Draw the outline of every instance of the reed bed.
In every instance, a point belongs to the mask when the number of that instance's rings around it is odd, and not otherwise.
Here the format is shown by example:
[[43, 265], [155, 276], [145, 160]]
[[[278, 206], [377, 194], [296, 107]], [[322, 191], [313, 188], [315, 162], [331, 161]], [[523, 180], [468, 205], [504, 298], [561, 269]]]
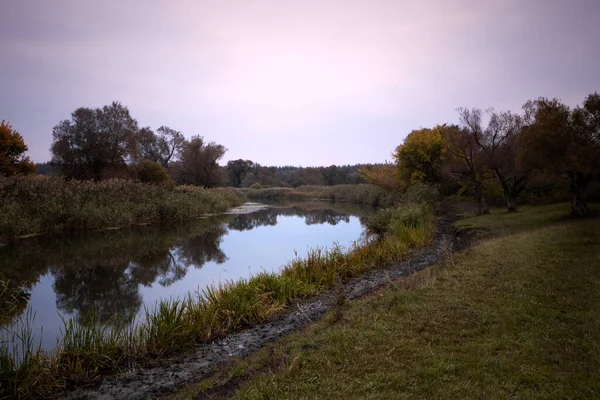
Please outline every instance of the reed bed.
[[68, 181], [60, 177], [28, 176], [0, 178], [0, 241], [6, 240], [19, 236], [39, 233], [123, 227], [161, 221], [179, 221], [213, 213], [221, 213], [243, 202], [244, 196], [238, 191], [226, 188], [208, 189], [191, 186], [179, 186], [174, 189], [128, 180], [111, 180], [99, 182], [85, 181]]
[[309, 185], [296, 188], [290, 188], [280, 187], [256, 189], [254, 188], [240, 189], [249, 199], [266, 200], [304, 200], [313, 199], [335, 201], [344, 201], [370, 205], [380, 207], [386, 207], [392, 205], [393, 196], [388, 192], [377, 186], [369, 184], [358, 184], [354, 185], [344, 184], [345, 185], [323, 186], [313, 186]]
[[[43, 398], [78, 384], [89, 382], [139, 366], [172, 354], [180, 353], [198, 344], [209, 342], [241, 329], [270, 320], [298, 301], [331, 289], [339, 282], [401, 260], [410, 249], [426, 245], [433, 235], [434, 211], [432, 203], [422, 202], [419, 206], [405, 199], [402, 206], [382, 212], [389, 217], [389, 227], [379, 230], [377, 238], [357, 241], [348, 250], [336, 245], [330, 249], [318, 248], [310, 251], [305, 258], [296, 257], [278, 273], [260, 273], [249, 279], [212, 286], [187, 295], [185, 299], [165, 299], [146, 311], [137, 324], [96, 324], [93, 318], [85, 318], [86, 324], [80, 324], [74, 319], [63, 320], [63, 336], [53, 351], [45, 351], [33, 342], [30, 322], [33, 315], [29, 312], [10, 327], [5, 327], [1, 337], [5, 338], [0, 349], [0, 397], [17, 398]], [[414, 210], [407, 214], [402, 210], [411, 206]], [[414, 212], [417, 206], [421, 208], [419, 214]]]

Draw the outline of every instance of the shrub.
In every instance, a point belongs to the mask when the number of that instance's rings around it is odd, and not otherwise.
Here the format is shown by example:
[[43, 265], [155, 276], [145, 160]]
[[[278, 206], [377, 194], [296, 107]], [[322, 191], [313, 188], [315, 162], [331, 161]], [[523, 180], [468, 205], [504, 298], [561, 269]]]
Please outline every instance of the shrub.
[[408, 187], [398, 201], [398, 205], [392, 208], [381, 209], [367, 221], [367, 228], [369, 232], [382, 238], [387, 235], [399, 237], [406, 241], [413, 241], [412, 234], [425, 228], [430, 222], [433, 209], [439, 198], [439, 193], [437, 187], [419, 183]]
[[150, 160], [142, 160], [138, 165], [134, 167], [135, 174], [137, 179], [141, 182], [150, 184], [154, 184], [164, 186], [168, 188], [174, 188], [175, 184], [169, 175], [168, 171], [162, 166], [158, 163]]

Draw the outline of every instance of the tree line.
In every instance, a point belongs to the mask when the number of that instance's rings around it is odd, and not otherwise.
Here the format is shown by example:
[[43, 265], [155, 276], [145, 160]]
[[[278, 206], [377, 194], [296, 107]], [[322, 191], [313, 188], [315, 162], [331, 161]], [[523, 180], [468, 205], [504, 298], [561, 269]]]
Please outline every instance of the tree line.
[[[594, 93], [587, 96], [581, 105], [571, 108], [557, 99], [540, 98], [526, 102], [520, 112], [458, 108], [458, 124], [444, 124], [412, 131], [393, 154], [394, 162], [389, 164], [332, 166], [326, 167], [266, 167], [250, 160], [231, 160], [224, 167], [218, 164], [228, 149], [199, 135], [187, 139], [178, 131], [163, 125], [155, 131], [148, 127], [141, 128], [125, 106], [118, 102], [99, 108], [79, 108], [71, 114], [71, 118], [60, 122], [53, 128], [52, 157], [51, 163], [38, 165], [41, 173], [55, 171], [69, 179], [98, 181], [111, 178], [131, 178], [153, 183], [198, 185], [206, 187], [225, 186], [242, 187], [356, 184], [367, 181], [393, 190], [418, 182], [441, 185], [445, 194], [462, 193], [472, 194], [478, 201], [480, 214], [489, 212], [489, 199], [501, 193], [508, 211], [515, 211], [523, 194], [540, 193], [562, 187], [570, 194], [572, 214], [585, 216], [588, 212], [586, 197], [588, 187], [600, 176], [600, 94]], [[20, 134], [3, 120], [0, 126], [0, 174], [7, 175], [32, 172], [35, 166], [24, 154], [27, 148]]]
[[254, 187], [258, 186], [269, 187], [297, 187], [305, 185], [323, 185], [330, 186], [342, 184], [355, 184], [366, 183], [358, 171], [362, 168], [375, 166], [377, 164], [362, 164], [338, 166], [334, 165], [323, 167], [270, 166], [270, 167], [263, 166], [250, 160], [239, 159], [229, 161], [225, 167], [228, 179], [228, 185], [235, 187]]
[[[59, 174], [68, 179], [99, 181], [112, 178], [135, 179], [152, 183], [172, 183], [197, 185], [206, 187], [227, 186], [239, 187], [260, 186], [284, 186], [354, 184], [364, 182], [357, 170], [364, 165], [317, 167], [266, 167], [250, 160], [241, 159], [230, 161], [224, 167], [218, 164], [228, 150], [222, 145], [208, 140], [198, 134], [187, 140], [181, 132], [164, 125], [154, 131], [149, 127], [141, 127], [131, 115], [128, 108], [117, 101], [100, 108], [77, 108], [69, 118], [61, 121], [52, 129], [53, 141], [51, 147], [51, 162], [36, 164], [38, 174]], [[32, 172], [35, 166], [24, 154], [28, 149], [19, 133], [3, 120], [0, 131], [0, 174], [7, 175]]]
[[516, 211], [518, 199], [526, 192], [563, 186], [570, 195], [572, 215], [583, 216], [589, 213], [586, 198], [588, 188], [592, 182], [600, 177], [600, 94], [594, 93], [587, 96], [582, 104], [572, 109], [557, 99], [540, 98], [525, 102], [520, 113], [504, 111], [458, 108], [459, 124], [444, 124], [412, 131], [394, 153], [394, 163], [363, 171], [363, 175], [368, 181], [385, 186], [405, 186], [418, 182], [442, 185], [446, 193], [467, 192], [473, 194], [478, 201], [480, 213], [489, 213], [489, 193], [496, 190], [502, 193], [508, 212]]

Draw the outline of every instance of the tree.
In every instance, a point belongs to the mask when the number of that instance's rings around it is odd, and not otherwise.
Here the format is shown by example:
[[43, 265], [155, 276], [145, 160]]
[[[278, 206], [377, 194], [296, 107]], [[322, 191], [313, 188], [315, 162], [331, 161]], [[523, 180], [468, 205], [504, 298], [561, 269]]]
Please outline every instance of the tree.
[[166, 126], [162, 126], [156, 130], [158, 135], [157, 141], [159, 156], [157, 161], [164, 167], [167, 168], [171, 162], [176, 161], [179, 157], [184, 147], [185, 139], [181, 132], [177, 131]]
[[276, 167], [264, 167], [257, 164], [256, 171], [256, 177], [259, 184], [266, 186], [277, 186], [280, 182]]
[[99, 180], [115, 176], [124, 171], [126, 166], [126, 161], [131, 149], [131, 143], [138, 129], [136, 120], [131, 117], [128, 109], [119, 102], [114, 102], [110, 105], [95, 109], [85, 108], [79, 108], [72, 113], [70, 120], [63, 120], [53, 128], [52, 163], [58, 167], [67, 178]]
[[588, 96], [582, 106], [578, 106], [573, 110], [556, 99], [540, 98], [525, 104], [526, 113], [531, 120], [531, 124], [524, 129], [521, 144], [524, 149], [521, 160], [525, 165], [557, 175], [566, 176], [571, 196], [571, 214], [575, 216], [586, 216], [589, 212], [586, 200], [586, 190], [593, 177], [600, 174], [600, 96], [597, 92]]
[[514, 212], [517, 208], [517, 200], [521, 193], [526, 189], [529, 179], [530, 169], [518, 162], [519, 156], [521, 149], [518, 145], [518, 139], [524, 127], [524, 121], [521, 116], [514, 114], [509, 111], [497, 113], [492, 109], [489, 110], [490, 119], [488, 126], [484, 131], [481, 143], [482, 148], [486, 155], [486, 162], [488, 167], [493, 171], [503, 190], [505, 200], [508, 212]]
[[349, 168], [346, 166], [340, 166], [330, 165], [332, 166], [322, 168], [322, 172], [324, 184], [329, 186], [348, 183]]
[[485, 214], [489, 213], [489, 206], [487, 200], [487, 195], [484, 183], [486, 170], [484, 162], [484, 155], [475, 139], [481, 133], [479, 130], [481, 118], [481, 112], [475, 109], [472, 114], [470, 111], [467, 115], [469, 121], [466, 127], [460, 127], [456, 125], [444, 125], [441, 132], [447, 147], [447, 156], [444, 168], [445, 172], [451, 176], [456, 178], [472, 188], [476, 195], [479, 206], [478, 214]]
[[297, 187], [303, 185], [323, 185], [323, 176], [319, 168], [313, 167], [307, 167], [301, 169], [297, 172], [295, 182], [294, 180], [293, 186]]
[[158, 136], [148, 127], [139, 129], [134, 135], [132, 135], [129, 147], [130, 160], [138, 163], [144, 160], [149, 160], [158, 163], [161, 159], [161, 150], [159, 146]]
[[481, 161], [484, 167], [492, 171], [502, 188], [508, 212], [515, 212], [517, 199], [527, 185], [529, 172], [529, 168], [523, 168], [521, 164], [517, 162], [520, 149], [516, 142], [524, 126], [524, 120], [520, 115], [514, 114], [509, 111], [503, 112], [497, 112], [492, 108], [487, 110], [489, 121], [485, 130], [482, 125], [482, 111], [478, 109], [471, 110], [459, 108], [460, 121], [472, 137], [473, 141], [482, 155]]
[[222, 172], [217, 162], [223, 157], [227, 150], [225, 147], [214, 142], [205, 143], [202, 136], [196, 135], [184, 143], [181, 155], [181, 160], [175, 168], [175, 174], [180, 182], [189, 184], [198, 185], [209, 188], [217, 186], [222, 180], [221, 174]]
[[432, 129], [425, 128], [412, 131], [406, 138], [403, 144], [397, 147], [393, 156], [396, 161], [400, 178], [405, 184], [422, 183], [434, 184], [441, 182], [441, 169], [446, 149], [442, 132], [445, 126], [437, 126]]
[[35, 167], [28, 157], [23, 154], [28, 150], [28, 148], [19, 132], [13, 129], [11, 125], [3, 120], [0, 124], [0, 175], [8, 176], [18, 174], [23, 174], [30, 173], [35, 171]]
[[236, 159], [238, 160], [232, 160], [227, 163], [227, 171], [229, 179], [229, 182], [232, 187], [240, 187], [246, 175], [250, 172], [255, 168], [256, 164], [250, 160]]

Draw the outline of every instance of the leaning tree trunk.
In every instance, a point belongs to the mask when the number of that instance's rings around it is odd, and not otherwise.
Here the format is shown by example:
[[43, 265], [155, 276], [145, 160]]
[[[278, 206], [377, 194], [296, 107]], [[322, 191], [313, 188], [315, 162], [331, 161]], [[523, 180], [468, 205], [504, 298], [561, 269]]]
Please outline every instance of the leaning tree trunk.
[[517, 208], [516, 202], [516, 198], [518, 197], [517, 183], [513, 178], [513, 184], [511, 186], [505, 177], [499, 169], [494, 169], [496, 176], [502, 187], [505, 201], [507, 208], [508, 212], [516, 212]]
[[475, 188], [479, 204], [479, 214], [489, 214], [489, 206], [487, 202], [487, 198], [485, 188], [484, 188], [482, 183], [477, 183]]
[[508, 212], [516, 212], [517, 209], [516, 204], [516, 197], [512, 191], [507, 181], [505, 180], [503, 175], [496, 169], [496, 175], [502, 187], [505, 200]]
[[577, 217], [584, 217], [588, 215], [589, 211], [585, 197], [585, 191], [589, 182], [589, 178], [581, 174], [574, 172], [569, 172], [569, 188], [571, 195], [571, 215]]
[[514, 196], [509, 192], [508, 192], [506, 193], [505, 194], [505, 199], [507, 206], [508, 213], [509, 212], [516, 212], [517, 210], [516, 200]]

